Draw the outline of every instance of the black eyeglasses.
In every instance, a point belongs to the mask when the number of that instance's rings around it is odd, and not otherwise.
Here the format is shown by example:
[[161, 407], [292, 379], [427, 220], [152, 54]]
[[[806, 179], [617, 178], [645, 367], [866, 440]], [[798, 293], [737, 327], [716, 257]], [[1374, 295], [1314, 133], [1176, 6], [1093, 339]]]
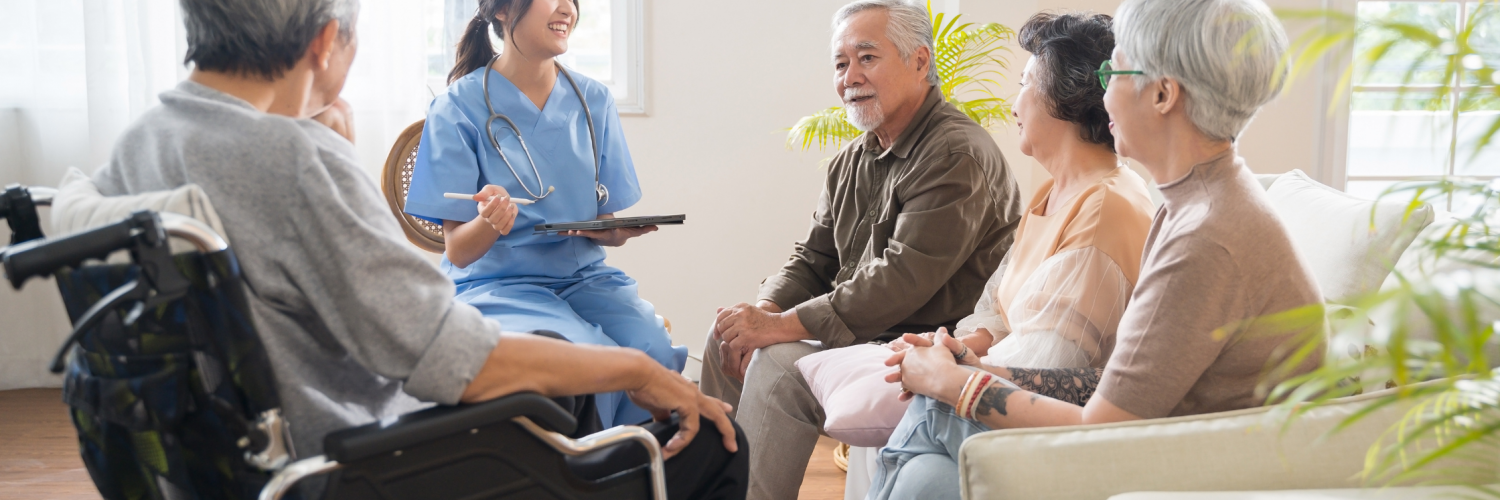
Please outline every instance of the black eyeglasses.
[[1145, 72], [1133, 70], [1116, 70], [1112, 69], [1112, 60], [1105, 60], [1095, 72], [1098, 75], [1101, 87], [1107, 90], [1108, 82], [1113, 75], [1144, 75]]

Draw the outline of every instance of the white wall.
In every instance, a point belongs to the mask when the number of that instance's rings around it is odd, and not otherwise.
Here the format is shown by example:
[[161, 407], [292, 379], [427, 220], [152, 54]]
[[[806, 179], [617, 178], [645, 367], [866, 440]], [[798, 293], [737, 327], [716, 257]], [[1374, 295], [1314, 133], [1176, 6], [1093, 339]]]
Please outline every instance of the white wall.
[[[0, 390], [33, 387], [59, 387], [62, 379], [47, 372], [46, 365], [71, 329], [54, 281], [49, 279], [29, 281], [22, 291], [14, 291], [8, 283], [0, 284]], [[67, 165], [84, 165], [89, 155], [86, 138], [43, 134], [42, 130], [64, 130], [87, 126], [87, 117], [75, 111], [50, 109], [32, 110], [0, 109], [0, 184], [55, 185]], [[9, 244], [10, 232], [6, 224], [0, 223], [0, 245]], [[50, 214], [46, 208], [40, 211], [44, 226]], [[37, 120], [47, 120], [51, 126], [42, 126]]]
[[792, 251], [792, 243], [805, 235], [825, 171], [818, 163], [834, 151], [791, 151], [785, 147], [785, 130], [806, 114], [837, 104], [829, 69], [829, 19], [842, 0], [775, 0], [752, 3], [653, 0], [647, 4], [648, 117], [624, 117], [624, 126], [646, 196], [629, 214], [686, 213], [689, 219], [683, 227], [670, 227], [611, 251], [610, 262], [641, 281], [641, 294], [674, 324], [674, 340], [699, 353], [716, 308], [755, 299], [758, 282], [775, 271]]

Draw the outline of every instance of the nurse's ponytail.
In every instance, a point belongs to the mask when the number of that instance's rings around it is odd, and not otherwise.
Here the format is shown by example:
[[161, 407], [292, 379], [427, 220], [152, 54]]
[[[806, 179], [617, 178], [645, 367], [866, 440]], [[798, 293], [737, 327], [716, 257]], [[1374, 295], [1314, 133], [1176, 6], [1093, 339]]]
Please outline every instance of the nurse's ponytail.
[[[512, 32], [517, 24], [530, 8], [534, 0], [479, 0], [475, 16], [469, 23], [458, 45], [455, 65], [450, 73], [448, 82], [451, 83], [477, 69], [486, 66], [497, 53], [489, 40], [489, 34], [492, 29], [500, 39], [504, 40], [507, 34]], [[503, 11], [507, 13], [505, 26], [499, 26], [495, 16]], [[579, 0], [572, 0], [576, 10]]]
[[[448, 83], [451, 84], [459, 78], [487, 65], [496, 53], [489, 38], [489, 33], [496, 20], [496, 14], [500, 11], [500, 7], [515, 3], [509, 0], [479, 0], [475, 17], [470, 21], [457, 47], [455, 65], [449, 76]], [[497, 34], [503, 39], [505, 30], [496, 30]], [[523, 0], [526, 5], [529, 9], [530, 0]], [[515, 16], [507, 16], [512, 18], [512, 26], [515, 21]]]

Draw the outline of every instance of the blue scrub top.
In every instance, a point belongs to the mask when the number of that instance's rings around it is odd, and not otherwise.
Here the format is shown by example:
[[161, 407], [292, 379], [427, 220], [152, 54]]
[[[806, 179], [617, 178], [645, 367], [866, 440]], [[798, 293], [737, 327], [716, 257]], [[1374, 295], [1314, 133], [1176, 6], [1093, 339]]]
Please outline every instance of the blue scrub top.
[[[611, 194], [607, 204], [599, 207], [595, 193], [593, 151], [583, 109], [572, 87], [561, 73], [542, 111], [502, 74], [482, 67], [456, 81], [431, 104], [416, 159], [405, 209], [408, 214], [442, 225], [442, 220], [470, 221], [478, 216], [476, 201], [443, 199], [443, 192], [474, 193], [489, 183], [504, 187], [514, 198], [531, 199], [520, 183], [541, 195], [549, 185], [557, 188], [550, 196], [530, 206], [521, 206], [512, 234], [502, 235], [484, 257], [462, 270], [443, 257], [442, 268], [456, 282], [524, 277], [565, 279], [605, 259], [605, 250], [588, 238], [532, 235], [536, 224], [584, 221], [626, 209], [638, 202], [642, 194], [609, 88], [576, 72], [570, 72], [590, 105], [601, 157], [599, 178]], [[497, 154], [483, 128], [489, 116], [482, 92], [482, 71], [490, 71], [490, 95], [496, 111], [507, 115], [519, 128], [544, 183], [540, 188], [523, 148], [504, 120], [496, 119], [491, 128], [520, 180]]]

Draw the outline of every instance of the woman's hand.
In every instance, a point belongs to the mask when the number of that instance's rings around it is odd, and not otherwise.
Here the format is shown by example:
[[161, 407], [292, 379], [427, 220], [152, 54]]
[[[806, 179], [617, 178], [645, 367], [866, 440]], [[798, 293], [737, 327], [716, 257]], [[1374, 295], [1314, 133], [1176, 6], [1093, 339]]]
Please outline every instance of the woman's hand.
[[981, 327], [975, 330], [970, 334], [958, 337], [959, 341], [970, 348], [973, 353], [980, 357], [987, 356], [989, 348], [993, 346], [995, 342], [992, 334], [986, 329]]
[[[920, 334], [905, 334], [886, 345], [894, 352], [901, 352], [917, 346], [925, 347], [933, 345], [932, 339], [936, 332], [929, 332]], [[912, 341], [908, 342], [906, 337], [914, 337]], [[939, 331], [946, 331], [943, 327]]]
[[327, 108], [315, 115], [312, 119], [328, 127], [345, 138], [352, 144], [355, 140], [352, 107], [343, 99], [339, 98]]
[[723, 445], [729, 452], [738, 452], [734, 428], [727, 414], [732, 408], [729, 404], [705, 395], [687, 378], [658, 366], [652, 373], [650, 380], [639, 389], [627, 391], [628, 397], [635, 403], [652, 414], [654, 420], [660, 422], [670, 421], [673, 411], [680, 416], [678, 432], [662, 448], [664, 458], [670, 458], [686, 447], [698, 433], [701, 416], [714, 424], [723, 436]]
[[966, 341], [975, 335], [966, 336], [961, 339], [955, 339], [948, 335], [946, 328], [939, 328], [938, 332], [932, 332], [921, 334], [906, 334], [887, 345], [895, 352], [899, 353], [915, 347], [931, 347], [939, 342], [950, 350], [957, 363], [961, 365], [979, 367], [981, 354], [976, 352]]
[[478, 204], [479, 217], [491, 226], [494, 230], [502, 235], [508, 235], [513, 228], [519, 210], [517, 205], [513, 204], [506, 189], [496, 185], [486, 185], [480, 192], [474, 195], [474, 199]]
[[953, 351], [948, 344], [957, 344], [952, 338], [944, 335], [938, 339], [943, 345], [933, 345], [916, 335], [907, 334], [904, 339], [914, 347], [907, 350], [896, 353], [885, 362], [887, 366], [900, 366], [900, 370], [887, 376], [885, 381], [900, 384], [904, 391], [899, 398], [903, 401], [907, 401], [915, 394], [921, 394], [952, 405], [972, 370], [958, 366]]
[[627, 240], [658, 230], [657, 226], [648, 226], [599, 230], [575, 230], [563, 232], [563, 236], [577, 236], [590, 238], [602, 246], [616, 247], [623, 246]]
[[[576, 236], [589, 238], [602, 246], [616, 247], [623, 246], [627, 240], [655, 231], [659, 228], [653, 225], [638, 227], [609, 229], [605, 230], [580, 230], [566, 231], [559, 234], [566, 236]], [[597, 220], [604, 220], [615, 219], [614, 214], [603, 214]]]

